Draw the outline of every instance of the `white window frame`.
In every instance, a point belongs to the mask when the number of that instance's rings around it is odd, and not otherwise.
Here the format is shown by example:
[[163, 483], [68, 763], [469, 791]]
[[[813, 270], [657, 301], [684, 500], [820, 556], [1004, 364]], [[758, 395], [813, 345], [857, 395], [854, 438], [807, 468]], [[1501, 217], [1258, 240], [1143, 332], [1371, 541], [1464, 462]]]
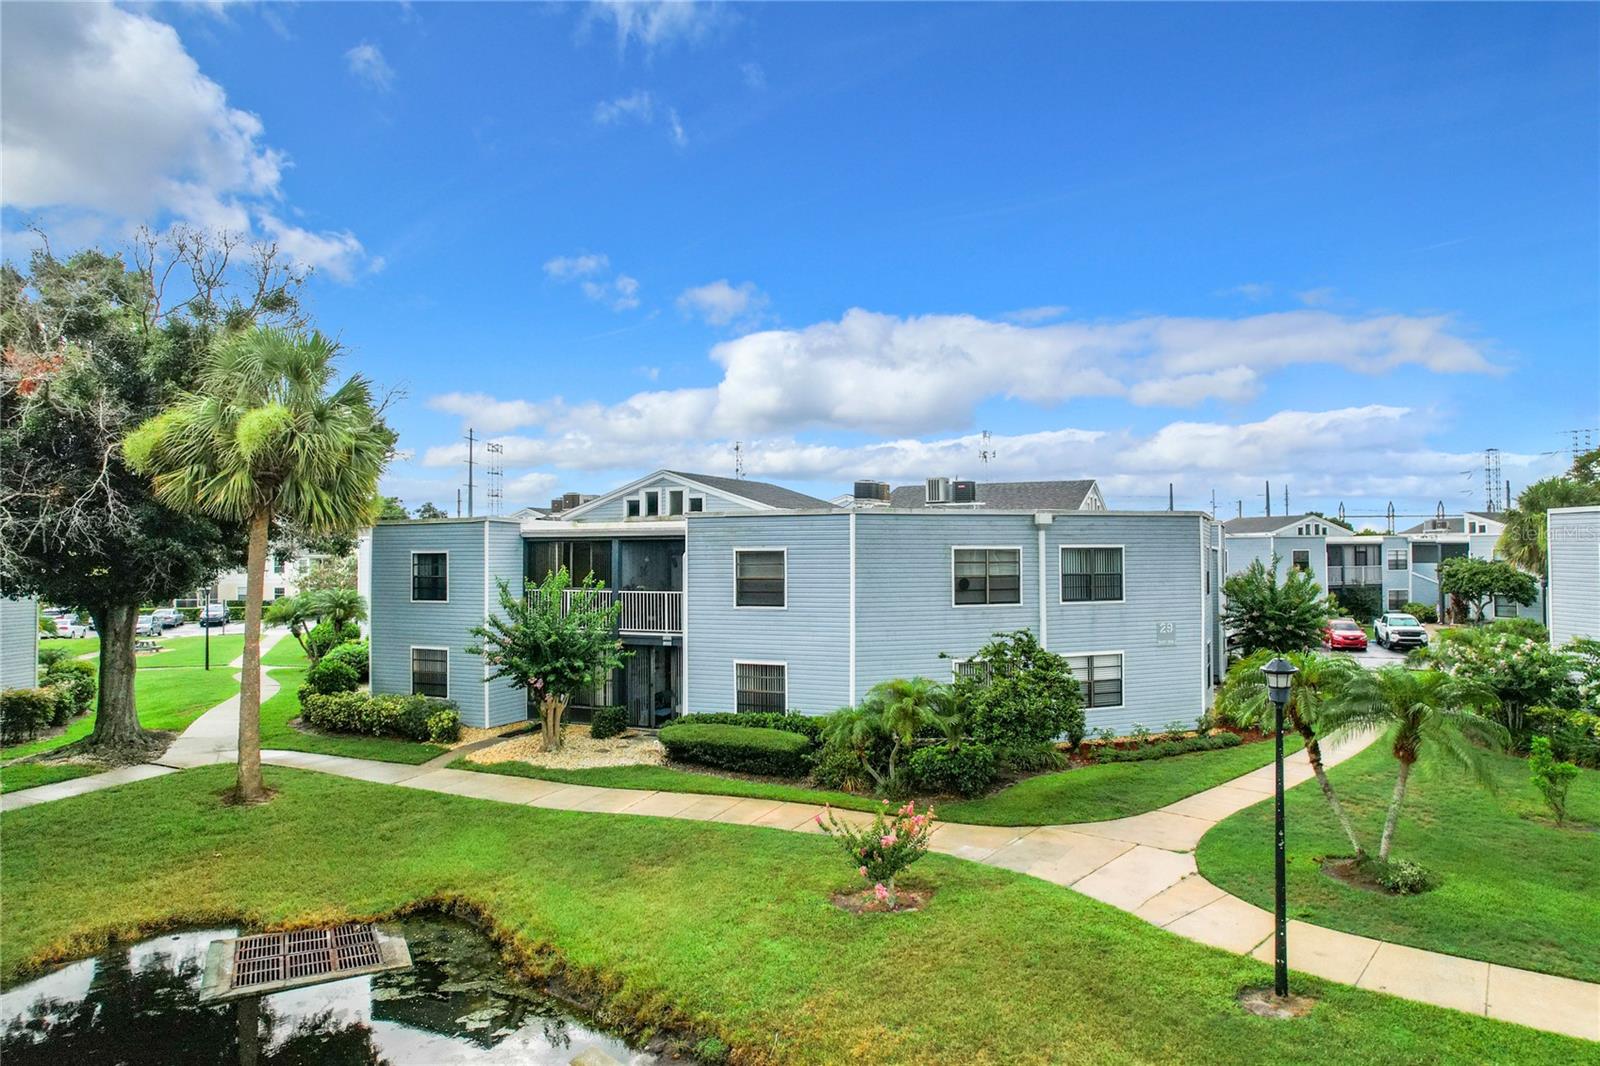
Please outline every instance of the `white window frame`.
[[[414, 604], [448, 604], [450, 600], [452, 568], [449, 551], [437, 549], [412, 549], [410, 553], [410, 572], [408, 576], [410, 602]], [[420, 554], [443, 555], [446, 561], [445, 571], [446, 591], [446, 596], [443, 600], [425, 599], [416, 599], [415, 594], [415, 556]]]
[[[643, 500], [642, 495], [624, 498], [624, 520], [643, 518]], [[638, 512], [634, 514], [628, 513], [630, 509]]]
[[733, 713], [742, 713], [738, 711], [739, 697], [739, 690], [738, 671], [741, 666], [751, 666], [782, 667], [784, 680], [783, 699], [783, 714], [789, 714], [788, 661], [770, 660], [746, 660], [733, 660], [732, 669]]
[[[663, 518], [662, 501], [662, 489], [658, 487], [644, 490], [640, 493], [641, 505], [641, 518]], [[649, 503], [652, 496], [656, 498], [656, 509], [654, 514], [650, 513]]]
[[[1064, 543], [1059, 546], [1057, 557], [1058, 567], [1057, 594], [1060, 605], [1076, 607], [1127, 603], [1128, 556], [1125, 544], [1090, 544]], [[1065, 598], [1064, 579], [1066, 574], [1065, 565], [1065, 552], [1070, 549], [1118, 549], [1122, 554], [1121, 588], [1122, 592], [1121, 598], [1114, 600], [1097, 599], [1069, 600]]]
[[1084, 702], [1083, 709], [1086, 713], [1101, 711], [1114, 711], [1126, 709], [1127, 681], [1127, 666], [1125, 649], [1109, 649], [1107, 650], [1083, 652], [1075, 651], [1062, 653], [1065, 659], [1084, 657], [1106, 656], [1115, 655], [1119, 657], [1122, 691], [1122, 701], [1116, 705], [1093, 706], [1089, 702], [1089, 691], [1083, 688], [1083, 680], [1074, 674], [1074, 679], [1079, 685]]
[[[951, 607], [957, 609], [1011, 608], [1018, 608], [1024, 605], [1023, 590], [1025, 586], [1025, 567], [1022, 547], [1018, 545], [952, 545], [950, 549], [950, 569]], [[981, 603], [957, 603], [956, 596], [955, 554], [959, 551], [1015, 551], [1018, 559], [1018, 599], [1014, 602], [991, 602], [987, 600]], [[986, 576], [986, 597], [987, 595], [987, 574]]]
[[[706, 496], [699, 494], [686, 495], [685, 506], [685, 514], [696, 513], [705, 513], [705, 508]], [[699, 504], [698, 510], [694, 505], [697, 501]]]
[[[732, 586], [732, 600], [735, 610], [746, 611], [787, 611], [788, 572], [787, 561], [787, 547], [775, 547], [737, 547], [733, 549]], [[738, 603], [739, 555], [745, 553], [781, 553], [783, 560], [784, 601], [782, 605], [742, 605]], [[753, 665], [777, 665], [774, 663], [758, 663], [754, 661], [744, 661]]]
[[[687, 507], [687, 493], [683, 488], [670, 488], [666, 490], [667, 506], [666, 513], [668, 517], [680, 517], [686, 513]], [[675, 502], [678, 510], [672, 510]]]
[[442, 697], [428, 697], [448, 699], [451, 688], [451, 649], [447, 646], [415, 645], [408, 645], [408, 686], [411, 695], [417, 695], [415, 688], [415, 667], [414, 652], [418, 650], [441, 651], [445, 653], [445, 679], [446, 695]]

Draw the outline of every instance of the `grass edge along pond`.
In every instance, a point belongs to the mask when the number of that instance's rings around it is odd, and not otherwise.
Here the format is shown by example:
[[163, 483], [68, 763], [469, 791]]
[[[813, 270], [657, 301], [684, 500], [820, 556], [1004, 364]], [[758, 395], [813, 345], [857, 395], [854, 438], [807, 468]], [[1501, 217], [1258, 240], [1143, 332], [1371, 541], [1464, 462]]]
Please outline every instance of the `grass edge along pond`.
[[1178, 938], [1088, 897], [1022, 875], [940, 855], [927, 856], [907, 878], [933, 894], [925, 910], [897, 915], [853, 915], [832, 905], [830, 894], [857, 885], [834, 843], [819, 836], [713, 823], [543, 810], [267, 767], [272, 802], [247, 809], [221, 804], [233, 768], [207, 767], [2, 815], [8, 860], [0, 870], [0, 974], [10, 983], [45, 961], [93, 955], [113, 936], [126, 941], [163, 929], [222, 920], [263, 927], [382, 916], [431, 900], [463, 900], [491, 919], [524, 964], [605, 996], [609, 1019], [721, 1038], [746, 1062], [1046, 1062], [1068, 1047], [1087, 1061], [1118, 1063], [1572, 1062], [1589, 1055], [1592, 1044], [1307, 978], [1296, 981], [1319, 1001], [1307, 1018], [1275, 1022], [1245, 1014], [1234, 1001], [1239, 988], [1268, 982], [1268, 966]]
[[[1495, 791], [1484, 789], [1459, 772], [1421, 762], [1413, 775], [1398, 824], [1392, 858], [1414, 860], [1442, 879], [1434, 890], [1414, 896], [1395, 896], [1346, 885], [1321, 872], [1320, 857], [1348, 855], [1350, 849], [1313, 780], [1289, 790], [1286, 799], [1290, 916], [1321, 926], [1449, 954], [1590, 981], [1600, 981], [1600, 832], [1600, 771], [1584, 770], [1572, 785], [1569, 801], [1572, 819], [1589, 823], [1589, 828], [1556, 828], [1528, 778], [1527, 760], [1509, 755], [1489, 756]], [[1271, 909], [1274, 889], [1270, 864], [1261, 860], [1272, 848], [1272, 805], [1259, 804], [1224, 819], [1203, 837], [1195, 853], [1200, 873], [1217, 886], [1256, 905]], [[1330, 771], [1330, 778], [1364, 842], [1375, 851], [1398, 766], [1382, 739]]]
[[[1149, 812], [1272, 763], [1273, 743], [1264, 741], [1228, 748], [1141, 761], [1103, 764], [1031, 776], [990, 795], [968, 800], [950, 798], [935, 802], [940, 821], [1005, 827], [1068, 824], [1114, 819]], [[778, 781], [724, 775], [677, 766], [635, 765], [570, 769], [541, 767], [525, 762], [480, 763], [464, 758], [453, 761], [450, 768], [583, 785], [731, 796], [819, 804], [858, 810], [876, 810], [882, 803], [878, 798]], [[1286, 754], [1300, 749], [1299, 739], [1286, 737]]]

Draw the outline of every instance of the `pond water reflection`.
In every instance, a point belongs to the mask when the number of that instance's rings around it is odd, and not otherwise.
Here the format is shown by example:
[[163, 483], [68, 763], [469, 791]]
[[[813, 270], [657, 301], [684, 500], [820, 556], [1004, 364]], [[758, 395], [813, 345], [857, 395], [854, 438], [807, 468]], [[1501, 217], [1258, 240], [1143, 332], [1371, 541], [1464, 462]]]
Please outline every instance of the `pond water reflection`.
[[416, 918], [384, 926], [406, 936], [414, 964], [412, 969], [359, 977], [220, 1004], [202, 1005], [198, 999], [207, 947], [212, 940], [238, 935], [228, 928], [164, 936], [75, 963], [0, 995], [0, 1060], [8, 1066], [42, 1063], [145, 1066], [297, 1066], [361, 1064], [566, 1064], [591, 1049], [635, 1066], [662, 1061], [581, 1023], [561, 1003], [506, 974], [494, 945], [476, 929], [446, 918]]

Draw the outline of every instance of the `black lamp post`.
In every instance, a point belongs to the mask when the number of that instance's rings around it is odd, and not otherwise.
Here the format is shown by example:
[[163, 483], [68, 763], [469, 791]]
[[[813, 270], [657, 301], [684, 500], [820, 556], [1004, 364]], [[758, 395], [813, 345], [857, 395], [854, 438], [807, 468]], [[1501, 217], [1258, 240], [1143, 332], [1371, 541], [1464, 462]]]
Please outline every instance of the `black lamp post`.
[[1281, 998], [1288, 995], [1287, 939], [1286, 934], [1286, 864], [1285, 841], [1283, 737], [1284, 729], [1284, 710], [1290, 695], [1293, 676], [1299, 671], [1287, 658], [1279, 656], [1274, 658], [1261, 668], [1266, 680], [1268, 695], [1275, 709], [1275, 914], [1274, 993]]

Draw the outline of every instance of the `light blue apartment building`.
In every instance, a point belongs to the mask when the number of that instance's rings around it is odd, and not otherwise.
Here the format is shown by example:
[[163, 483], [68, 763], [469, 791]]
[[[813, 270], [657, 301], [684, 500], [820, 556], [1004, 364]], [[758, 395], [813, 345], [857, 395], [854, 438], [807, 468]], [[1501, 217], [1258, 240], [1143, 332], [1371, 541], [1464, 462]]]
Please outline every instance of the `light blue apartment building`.
[[494, 581], [538, 580], [556, 566], [597, 575], [622, 605], [619, 636], [631, 653], [626, 664], [580, 703], [625, 706], [634, 724], [648, 727], [681, 713], [766, 710], [822, 714], [859, 700], [876, 682], [896, 677], [953, 678], [994, 634], [1027, 629], [1070, 660], [1085, 693], [1089, 728], [1192, 722], [1209, 703], [1223, 653], [1218, 617], [1222, 568], [1220, 527], [1197, 512], [1107, 511], [1095, 482], [981, 483], [940, 479], [898, 489], [867, 481], [837, 505], [766, 483], [663, 470], [551, 517], [382, 523], [362, 542], [361, 583], [370, 599], [373, 691], [442, 694], [459, 702], [468, 725], [498, 725], [525, 717], [521, 694], [484, 679], [482, 660], [466, 653], [466, 629], [494, 608]]
[[1600, 639], [1600, 506], [1551, 509], [1547, 515], [1549, 629], [1551, 645], [1558, 647], [1575, 638]]
[[[1236, 518], [1223, 523], [1227, 575], [1238, 574], [1256, 560], [1269, 564], [1276, 555], [1280, 579], [1291, 567], [1309, 570], [1316, 582], [1331, 594], [1344, 588], [1367, 587], [1378, 589], [1383, 610], [1400, 610], [1408, 603], [1424, 603], [1443, 613], [1444, 599], [1438, 588], [1438, 563], [1453, 557], [1497, 558], [1497, 543], [1505, 524], [1495, 514], [1468, 512], [1453, 516], [1440, 515], [1398, 532], [1360, 535], [1315, 514]], [[1497, 597], [1489, 612], [1489, 618], [1526, 617], [1542, 621], [1543, 603], [1521, 606]]]

